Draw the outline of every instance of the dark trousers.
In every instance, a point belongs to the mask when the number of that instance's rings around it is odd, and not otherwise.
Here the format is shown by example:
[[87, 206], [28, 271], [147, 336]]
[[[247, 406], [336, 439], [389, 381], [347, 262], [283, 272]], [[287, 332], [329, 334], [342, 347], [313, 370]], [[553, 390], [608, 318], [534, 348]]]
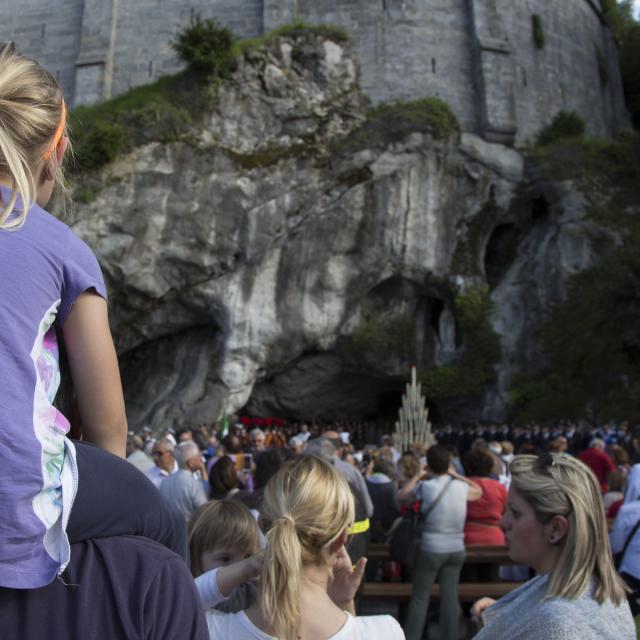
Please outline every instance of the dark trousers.
[[421, 640], [429, 606], [432, 586], [436, 578], [440, 586], [440, 615], [441, 637], [445, 640], [456, 640], [458, 636], [458, 628], [460, 612], [458, 597], [458, 586], [460, 573], [466, 556], [464, 551], [440, 554], [429, 553], [419, 550], [413, 582], [405, 631], [407, 640]]
[[179, 554], [188, 562], [187, 532], [184, 517], [159, 492], [152, 482], [138, 469], [126, 461], [92, 444], [74, 441], [77, 454], [78, 474], [78, 489], [67, 527], [67, 534], [71, 543], [89, 539], [125, 535], [138, 535], [153, 539]]

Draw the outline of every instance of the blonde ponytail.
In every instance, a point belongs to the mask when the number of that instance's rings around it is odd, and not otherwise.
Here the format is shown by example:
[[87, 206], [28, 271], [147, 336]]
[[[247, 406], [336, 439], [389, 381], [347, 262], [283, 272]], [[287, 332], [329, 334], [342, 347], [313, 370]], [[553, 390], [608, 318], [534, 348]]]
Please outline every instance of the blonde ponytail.
[[302, 575], [302, 551], [294, 521], [290, 518], [283, 517], [276, 520], [272, 528], [267, 535], [267, 544], [265, 552], [264, 570], [262, 576], [262, 601], [263, 611], [268, 612], [279, 639], [286, 640], [295, 640], [300, 624], [300, 613], [299, 598]]
[[261, 524], [267, 540], [263, 569], [259, 587], [259, 604], [263, 613], [273, 626], [278, 638], [282, 640], [296, 640], [301, 624], [299, 599], [306, 566], [327, 564], [330, 546], [353, 521], [354, 515], [353, 496], [345, 479], [329, 464], [313, 456], [302, 456], [285, 464], [265, 487], [261, 513]]
[[[29, 209], [36, 196], [35, 170], [44, 162], [58, 186], [65, 190], [62, 170], [57, 162], [55, 153], [50, 154], [47, 160], [43, 160], [63, 117], [63, 99], [61, 89], [51, 74], [36, 62], [17, 53], [13, 45], [9, 44], [0, 48], [0, 174], [9, 180], [11, 192], [8, 202], [0, 202], [0, 229], [17, 229], [22, 225]], [[17, 214], [10, 217], [13, 210]]]

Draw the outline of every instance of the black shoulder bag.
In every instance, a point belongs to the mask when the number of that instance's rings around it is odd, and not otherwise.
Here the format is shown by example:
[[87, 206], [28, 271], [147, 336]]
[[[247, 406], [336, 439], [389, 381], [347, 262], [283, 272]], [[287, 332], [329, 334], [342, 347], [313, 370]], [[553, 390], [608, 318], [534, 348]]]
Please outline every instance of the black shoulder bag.
[[393, 526], [389, 536], [390, 554], [391, 559], [411, 567], [415, 564], [420, 544], [423, 526], [428, 516], [438, 504], [444, 495], [452, 480], [451, 477], [433, 501], [430, 504], [424, 514], [412, 512], [408, 513], [398, 520]]

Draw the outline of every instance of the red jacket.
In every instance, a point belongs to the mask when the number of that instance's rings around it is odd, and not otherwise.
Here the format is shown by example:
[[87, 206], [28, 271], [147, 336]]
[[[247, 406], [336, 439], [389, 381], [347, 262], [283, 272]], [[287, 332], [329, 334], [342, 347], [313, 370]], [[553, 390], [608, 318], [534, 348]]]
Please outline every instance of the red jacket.
[[594, 473], [601, 486], [602, 493], [607, 492], [607, 478], [610, 471], [615, 471], [617, 467], [608, 455], [602, 450], [594, 448], [590, 448], [579, 454], [579, 459], [589, 467]]

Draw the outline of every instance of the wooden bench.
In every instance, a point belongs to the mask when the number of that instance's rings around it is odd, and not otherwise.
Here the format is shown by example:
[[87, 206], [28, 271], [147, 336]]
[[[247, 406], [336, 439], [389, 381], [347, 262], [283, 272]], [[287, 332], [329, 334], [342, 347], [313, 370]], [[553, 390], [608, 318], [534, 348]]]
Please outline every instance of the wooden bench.
[[[460, 602], [474, 602], [478, 599], [485, 596], [497, 599], [507, 594], [522, 584], [518, 582], [504, 582], [486, 583], [459, 583], [458, 594]], [[362, 598], [366, 599], [373, 598], [387, 598], [397, 600], [407, 600], [411, 597], [412, 584], [403, 582], [367, 582], [363, 584]], [[437, 583], [432, 586], [431, 598], [436, 599], [440, 597], [440, 587]]]
[[[507, 547], [502, 545], [468, 545], [465, 550], [466, 551], [465, 564], [492, 564], [505, 565], [514, 564], [509, 556]], [[368, 547], [366, 557], [371, 560], [390, 560], [390, 548], [388, 544], [380, 543], [370, 543]]]
[[[498, 599], [519, 586], [521, 582], [464, 582], [459, 584], [458, 589], [459, 601], [464, 602], [473, 602], [478, 599], [485, 596]], [[364, 582], [361, 594], [363, 599], [391, 599], [401, 602], [408, 601], [411, 595], [412, 584], [407, 582]], [[505, 565], [514, 564], [509, 556], [507, 547], [502, 545], [468, 545], [466, 549], [465, 564], [482, 564]], [[370, 543], [367, 552], [367, 559], [383, 561], [390, 559], [390, 548], [388, 544], [380, 543]], [[431, 598], [437, 600], [440, 596], [440, 587], [437, 583], [432, 586]]]

